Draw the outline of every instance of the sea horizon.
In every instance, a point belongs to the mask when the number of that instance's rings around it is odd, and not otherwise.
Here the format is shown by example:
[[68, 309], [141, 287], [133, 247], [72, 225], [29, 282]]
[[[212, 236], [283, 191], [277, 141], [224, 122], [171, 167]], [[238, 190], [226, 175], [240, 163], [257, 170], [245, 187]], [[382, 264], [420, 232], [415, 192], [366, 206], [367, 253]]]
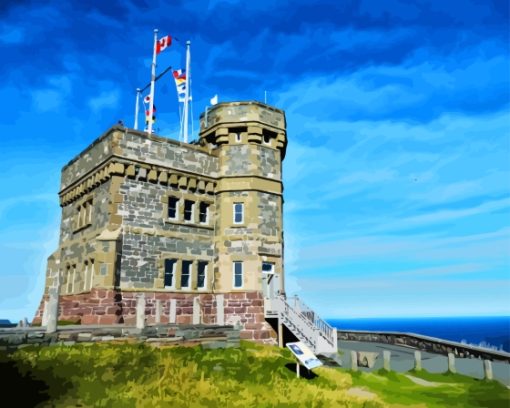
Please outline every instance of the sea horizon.
[[396, 332], [411, 333], [453, 341], [510, 352], [510, 316], [497, 316], [454, 316], [428, 317], [394, 317], [344, 318], [324, 319], [331, 325], [340, 330], [392, 331]]

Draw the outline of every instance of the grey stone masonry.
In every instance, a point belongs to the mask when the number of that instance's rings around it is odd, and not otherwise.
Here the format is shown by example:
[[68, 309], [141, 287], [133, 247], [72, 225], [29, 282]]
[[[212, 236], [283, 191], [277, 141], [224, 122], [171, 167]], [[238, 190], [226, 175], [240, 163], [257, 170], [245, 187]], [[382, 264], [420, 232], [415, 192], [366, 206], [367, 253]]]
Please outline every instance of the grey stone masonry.
[[111, 181], [108, 181], [95, 188], [91, 194], [84, 198], [92, 201], [92, 205], [90, 221], [90, 226], [88, 220], [81, 228], [76, 225], [76, 220], [78, 213], [78, 207], [84, 200], [79, 200], [75, 203], [67, 205], [62, 208], [62, 218], [60, 235], [60, 239], [62, 243], [75, 239], [79, 239], [85, 234], [93, 230], [97, 230], [104, 229], [108, 224], [109, 218], [108, 207], [110, 199], [110, 195], [109, 191]]
[[217, 177], [218, 167], [217, 157], [209, 154], [199, 147], [156, 136], [148, 136], [146, 133], [124, 128], [120, 126], [114, 126], [106, 132], [81, 153], [71, 160], [62, 170], [61, 190], [65, 189], [75, 182], [88, 174], [94, 169], [100, 166], [114, 156], [145, 163], [159, 165], [166, 167], [213, 177]]
[[121, 150], [121, 156], [130, 159], [147, 163], [156, 164], [161, 166], [216, 178], [218, 171], [218, 165], [217, 158], [205, 152], [197, 146], [185, 144], [168, 139], [155, 137], [156, 136], [148, 137], [146, 133], [130, 130], [120, 140], [118, 146]]
[[142, 234], [138, 233], [125, 233], [123, 237], [121, 263], [120, 287], [140, 289], [145, 288], [154, 288], [154, 283], [156, 278], [162, 278], [163, 269], [158, 266], [165, 257], [165, 254], [172, 253], [171, 258], [178, 254], [194, 258], [208, 260], [213, 254], [213, 245], [212, 240], [201, 241], [182, 238], [170, 238], [162, 236]]
[[281, 197], [277, 195], [266, 193], [258, 192], [257, 195], [259, 199], [259, 215], [260, 229], [261, 233], [267, 236], [273, 236], [280, 237], [281, 233], [281, 229], [280, 227], [281, 223], [279, 211], [281, 204]]
[[70, 161], [62, 170], [61, 185], [62, 190], [66, 188], [78, 179], [82, 177], [98, 166], [112, 156], [113, 152], [113, 148], [112, 139], [113, 135], [110, 129], [96, 140], [85, 150]]
[[84, 343], [112, 341], [142, 342], [168, 344], [201, 344], [205, 348], [225, 348], [238, 347], [240, 343], [240, 335], [239, 330], [231, 326], [219, 325], [163, 325], [147, 326], [141, 329], [127, 326], [61, 326], [54, 332], [48, 333], [40, 328], [24, 328], [0, 329], [0, 352], [11, 352], [29, 345], [47, 346], [58, 345], [72, 346], [77, 343]]

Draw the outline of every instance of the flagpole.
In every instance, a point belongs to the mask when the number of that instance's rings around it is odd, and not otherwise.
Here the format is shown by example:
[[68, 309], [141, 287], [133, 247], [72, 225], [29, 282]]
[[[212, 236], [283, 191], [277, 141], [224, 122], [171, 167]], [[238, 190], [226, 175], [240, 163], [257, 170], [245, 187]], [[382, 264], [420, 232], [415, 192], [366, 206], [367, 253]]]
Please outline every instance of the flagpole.
[[148, 134], [151, 135], [152, 134], [153, 120], [154, 94], [155, 90], [156, 64], [156, 53], [157, 39], [158, 29], [154, 29], [154, 39], [153, 54], [153, 58], [151, 72], [150, 100], [149, 105], [148, 131]]
[[138, 128], [139, 107], [139, 101], [141, 90], [142, 89], [138, 88], [136, 90], [136, 99], [135, 112], [134, 125], [134, 129], [137, 130]]
[[189, 82], [191, 74], [190, 69], [190, 41], [186, 41], [186, 87], [185, 91], [184, 112], [184, 118], [183, 139], [184, 143], [188, 143], [188, 118], [189, 96]]

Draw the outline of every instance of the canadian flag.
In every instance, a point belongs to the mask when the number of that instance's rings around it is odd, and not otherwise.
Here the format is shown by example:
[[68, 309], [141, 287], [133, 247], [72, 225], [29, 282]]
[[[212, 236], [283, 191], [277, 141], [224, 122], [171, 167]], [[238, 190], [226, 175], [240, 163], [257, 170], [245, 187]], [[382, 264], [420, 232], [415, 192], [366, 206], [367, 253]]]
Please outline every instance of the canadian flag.
[[156, 46], [156, 54], [158, 54], [164, 50], [171, 45], [172, 41], [172, 37], [168, 35], [166, 36], [161, 38], [157, 41]]

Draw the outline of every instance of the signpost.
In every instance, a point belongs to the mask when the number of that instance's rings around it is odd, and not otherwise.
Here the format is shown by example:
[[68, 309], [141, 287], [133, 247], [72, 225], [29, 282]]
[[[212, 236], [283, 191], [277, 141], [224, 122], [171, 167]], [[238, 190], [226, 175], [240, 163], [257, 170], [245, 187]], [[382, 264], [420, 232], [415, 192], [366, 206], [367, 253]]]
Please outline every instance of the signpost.
[[294, 355], [297, 359], [296, 373], [298, 378], [300, 377], [300, 363], [302, 364], [309, 370], [319, 367], [323, 365], [322, 363], [304, 343], [300, 342], [295, 342], [291, 343], [287, 343], [286, 345]]

